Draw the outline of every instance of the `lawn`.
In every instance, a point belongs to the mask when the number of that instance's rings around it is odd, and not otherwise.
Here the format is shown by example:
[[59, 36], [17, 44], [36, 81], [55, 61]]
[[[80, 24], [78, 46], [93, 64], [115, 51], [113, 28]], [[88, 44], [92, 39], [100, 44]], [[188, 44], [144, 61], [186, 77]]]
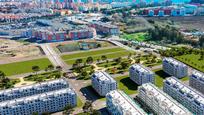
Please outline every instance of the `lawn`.
[[85, 51], [78, 53], [76, 53], [68, 55], [64, 55], [63, 54], [62, 59], [66, 60], [76, 58], [82, 57], [86, 57], [92, 55], [99, 55], [107, 53], [115, 52], [120, 51], [124, 51], [125, 49], [119, 47], [115, 47], [117, 48], [106, 49], [91, 51]]
[[50, 72], [46, 72], [41, 74], [37, 74], [36, 76], [36, 74], [27, 76], [23, 79], [26, 81], [36, 81], [40, 82], [52, 79], [56, 79], [60, 77], [61, 77], [61, 72], [59, 71], [52, 71]]
[[20, 74], [31, 72], [32, 72], [32, 66], [39, 66], [40, 68], [40, 70], [42, 70], [46, 68], [47, 66], [51, 64], [49, 60], [46, 58], [41, 58], [43, 59], [39, 59], [27, 61], [17, 62], [13, 63], [5, 64], [0, 65], [0, 71], [3, 71], [6, 75], [7, 76], [15, 75]]
[[[138, 87], [138, 85], [132, 81], [129, 77], [130, 76], [123, 76], [115, 78], [116, 82], [117, 80], [118, 85], [118, 89], [122, 90], [129, 95], [137, 93]], [[163, 80], [168, 77], [170, 77], [169, 75], [163, 72], [163, 70], [159, 69], [154, 71], [156, 75], [155, 78], [155, 85], [160, 88], [163, 87]]]
[[138, 85], [131, 80], [130, 80], [129, 76], [123, 76], [115, 78], [116, 82], [117, 80], [118, 85], [118, 89], [122, 90], [123, 91], [127, 94], [129, 95], [137, 93]]
[[104, 55], [108, 58], [106, 59], [111, 59], [116, 58], [120, 56], [120, 57], [127, 56], [131, 53], [134, 53], [121, 48], [113, 48], [111, 49], [107, 49], [95, 51], [90, 51], [79, 53], [67, 55], [63, 55], [62, 58], [68, 65], [72, 65], [76, 60], [77, 59], [83, 59], [83, 62], [85, 62], [85, 61], [89, 56], [93, 57], [94, 61], [95, 61], [100, 58], [101, 60], [101, 56]]
[[79, 97], [77, 97], [77, 107], [82, 107], [83, 105], [83, 103]]
[[189, 55], [184, 55], [175, 57], [175, 58], [184, 63], [185, 63], [190, 66], [203, 72], [204, 72], [204, 60], [199, 60], [200, 56], [201, 55], [191, 54], [187, 54]]
[[128, 40], [132, 40], [141, 42], [147, 40], [146, 35], [148, 34], [146, 33], [141, 32], [139, 33], [127, 34], [123, 34], [121, 37]]

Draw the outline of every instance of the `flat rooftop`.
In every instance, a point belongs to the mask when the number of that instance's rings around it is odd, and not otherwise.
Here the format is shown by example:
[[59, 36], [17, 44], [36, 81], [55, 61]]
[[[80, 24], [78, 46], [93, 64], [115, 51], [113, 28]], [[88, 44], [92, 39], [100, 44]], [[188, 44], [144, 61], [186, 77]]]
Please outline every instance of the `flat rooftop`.
[[147, 95], [153, 98], [155, 98], [155, 101], [156, 99], [159, 104], [160, 102], [160, 104], [163, 109], [167, 109], [172, 112], [178, 115], [180, 114], [181, 115], [187, 115], [191, 114], [184, 106], [180, 104], [168, 95], [161, 90], [159, 89], [154, 85], [150, 83], [145, 83], [147, 84], [143, 84], [140, 88], [145, 91]]
[[139, 72], [144, 73], [155, 74], [153, 72], [146, 67], [140, 64], [135, 64], [130, 67], [135, 69], [133, 70], [138, 70]]
[[203, 108], [204, 106], [204, 96], [197, 91], [196, 91], [192, 88], [184, 84], [176, 78], [174, 77], [170, 77], [166, 79], [165, 82], [171, 85], [173, 85], [171, 86], [179, 91], [179, 92], [184, 93], [182, 94], [190, 99], [194, 100], [194, 102]]
[[100, 82], [107, 82], [105, 83], [110, 82], [108, 83], [116, 82], [108, 73], [101, 71], [97, 71], [99, 72], [95, 72], [92, 76], [93, 77], [99, 81]]
[[163, 61], [165, 61], [176, 66], [185, 66], [187, 65], [173, 58], [169, 57], [170, 58], [164, 58]]
[[40, 101], [47, 100], [52, 98], [56, 98], [60, 96], [58, 95], [69, 93], [73, 95], [76, 93], [70, 88], [64, 88], [66, 89], [61, 89], [56, 91], [48, 92], [36, 95], [25, 97], [17, 99], [6, 101], [0, 102], [0, 109], [2, 109], [4, 107], [12, 107], [10, 108], [17, 106], [19, 106], [19, 104], [26, 104], [31, 102]]
[[3, 90], [0, 91], [0, 95], [5, 94], [14, 93], [12, 92], [20, 91], [18, 92], [26, 90], [33, 89], [33, 88], [36, 89], [47, 86], [55, 84], [61, 84], [69, 86], [69, 85], [66, 79], [64, 78], [59, 78], [61, 79], [52, 80], [38, 83], [31, 85], [30, 85], [19, 87], [9, 89]]
[[133, 99], [132, 99], [126, 94], [122, 91], [118, 90], [113, 90], [115, 91], [111, 91], [111, 92], [107, 94], [112, 97], [112, 102], [116, 104], [114, 105], [120, 106], [120, 108], [123, 108], [121, 109], [127, 113], [130, 113], [132, 115], [147, 115], [147, 113], [145, 113], [143, 109], [139, 107], [139, 105], [135, 103]]

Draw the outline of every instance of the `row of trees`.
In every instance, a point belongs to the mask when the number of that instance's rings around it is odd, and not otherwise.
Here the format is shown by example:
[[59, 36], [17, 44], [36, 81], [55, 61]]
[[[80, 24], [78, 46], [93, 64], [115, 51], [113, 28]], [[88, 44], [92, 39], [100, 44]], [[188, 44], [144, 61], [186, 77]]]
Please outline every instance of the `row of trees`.
[[167, 43], [176, 43], [180, 44], [178, 43], [190, 44], [197, 47], [204, 47], [204, 35], [203, 35], [199, 37], [199, 41], [197, 41], [186, 39], [185, 38], [182, 34], [178, 29], [167, 24], [168, 25], [162, 25], [156, 24], [150, 20], [150, 21], [148, 22], [153, 23], [154, 27], [154, 29], [151, 29], [148, 31], [150, 39], [154, 40], [161, 41], [161, 40]]
[[180, 47], [176, 48], [172, 48], [168, 50], [162, 51], [164, 50], [162, 50], [158, 52], [162, 55], [160, 56], [168, 57], [172, 57], [185, 55], [190, 54], [200, 55], [200, 59], [198, 60], [204, 60], [204, 49], [196, 49], [183, 47]]
[[[61, 66], [57, 66], [55, 67], [52, 65], [48, 65], [45, 69], [45, 71], [53, 71], [55, 69], [59, 71], [62, 71], [62, 67]], [[37, 76], [38, 71], [39, 72], [41, 70], [39, 66], [35, 65], [33, 66], [32, 67], [33, 72], [35, 72]]]
[[[93, 108], [92, 102], [90, 101], [86, 101], [82, 108], [84, 113], [85, 113], [89, 115], [100, 115], [102, 114], [98, 111], [94, 109]], [[74, 109], [72, 106], [68, 105], [64, 107], [64, 109], [63, 114], [66, 115], [71, 115], [73, 113]]]
[[0, 88], [1, 86], [0, 90], [2, 87], [2, 89], [6, 89], [14, 87], [13, 86], [13, 85], [10, 79], [6, 77], [5, 73], [1, 71], [0, 72]]

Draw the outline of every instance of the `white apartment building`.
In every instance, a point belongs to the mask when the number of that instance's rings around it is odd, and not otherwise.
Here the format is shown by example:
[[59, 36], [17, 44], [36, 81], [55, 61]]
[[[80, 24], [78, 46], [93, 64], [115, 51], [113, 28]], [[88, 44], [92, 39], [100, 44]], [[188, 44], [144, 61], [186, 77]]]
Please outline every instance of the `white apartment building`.
[[118, 90], [114, 90], [110, 92], [106, 95], [106, 105], [108, 110], [110, 114], [115, 115], [147, 115], [147, 114], [143, 109], [139, 107], [139, 105], [134, 102], [134, 100], [122, 91]]
[[195, 70], [196, 71], [193, 71], [192, 75], [190, 77], [189, 85], [203, 94], [204, 94], [204, 73], [200, 72]]
[[15, 99], [28, 96], [34, 95], [47, 92], [61, 89], [69, 87], [69, 85], [66, 79], [64, 78], [59, 78], [61, 79], [52, 80], [44, 82], [37, 83], [32, 85], [30, 85], [14, 88], [3, 90], [0, 91], [0, 102], [4, 101], [9, 100]]
[[164, 82], [164, 89], [163, 87], [164, 92], [165, 92], [180, 103], [188, 109], [195, 115], [204, 115], [204, 96], [190, 87], [186, 85], [185, 85], [180, 81], [177, 78], [173, 77], [169, 77], [171, 78], [167, 78]]
[[92, 76], [91, 78], [92, 80], [92, 86], [100, 96], [106, 96], [107, 93], [113, 90], [116, 90], [117, 88], [117, 83], [108, 73], [100, 71], [97, 71], [99, 72], [95, 72]]
[[160, 115], [192, 115], [191, 112], [182, 105], [180, 104], [168, 95], [151, 83], [146, 83], [139, 87], [139, 93], [138, 97], [149, 107], [157, 114]]
[[164, 58], [163, 61], [163, 71], [172, 76], [174, 76], [178, 78], [180, 78], [184, 77], [188, 75], [188, 69], [187, 65], [186, 65], [183, 63], [173, 58]]
[[134, 64], [136, 65], [132, 65], [129, 69], [129, 73], [130, 79], [136, 83], [136, 84], [141, 85], [145, 83], [149, 83], [150, 82], [154, 84], [155, 82], [155, 77], [154, 79], [155, 74], [147, 68], [142, 65], [138, 64]]
[[76, 106], [77, 102], [77, 97], [75, 92], [70, 88], [64, 88], [66, 89], [62, 89], [45, 93], [35, 95], [26, 97], [20, 98], [14, 100], [10, 100], [2, 102], [0, 102], [0, 115], [31, 115], [35, 112], [39, 114], [41, 114], [47, 112], [55, 112], [63, 110], [63, 108], [67, 105]]

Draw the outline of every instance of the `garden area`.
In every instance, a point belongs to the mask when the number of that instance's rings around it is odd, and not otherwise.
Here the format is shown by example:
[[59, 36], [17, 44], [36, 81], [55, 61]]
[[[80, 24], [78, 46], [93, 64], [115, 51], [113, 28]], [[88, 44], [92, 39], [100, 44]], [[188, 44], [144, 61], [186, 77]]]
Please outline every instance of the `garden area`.
[[198, 54], [186, 54], [188, 55], [176, 56], [175, 58], [184, 63], [200, 71], [204, 72], [204, 58], [203, 60], [199, 58], [202, 56]]
[[204, 50], [202, 49], [195, 49], [184, 47], [173, 47], [175, 48], [170, 48], [172, 49], [164, 51], [160, 51], [161, 56], [168, 57], [173, 57], [178, 60], [198, 70], [204, 72]]
[[130, 53], [126, 56], [128, 57], [119, 57], [111, 59], [107, 59], [109, 58], [105, 55], [103, 55], [100, 57], [95, 61], [93, 57], [88, 57], [84, 62], [83, 59], [76, 59], [73, 65], [72, 64], [72, 69], [77, 75], [77, 79], [83, 80], [87, 80], [91, 78], [89, 77], [96, 71], [105, 71], [110, 74], [122, 74], [126, 72], [128, 72], [129, 67], [133, 64], [142, 64], [148, 67], [152, 67], [154, 66], [161, 65], [162, 62], [161, 59], [151, 54], [145, 55], [138, 54], [134, 53]]
[[128, 56], [129, 52], [130, 54], [131, 52], [119, 47], [114, 47], [116, 48], [105, 49], [101, 50], [89, 51], [84, 51], [79, 53], [75, 53], [67, 55], [63, 55], [61, 56], [64, 61], [69, 65], [70, 65], [74, 64], [76, 59], [82, 59], [84, 63], [87, 60], [85, 59], [91, 56], [95, 62], [96, 61], [98, 60], [96, 59], [100, 59], [101, 56], [104, 55], [108, 58], [106, 59], [110, 59], [117, 58], [119, 53], [121, 57], [124, 56]]
[[121, 38], [128, 40], [142, 42], [148, 40], [148, 36], [147, 33], [141, 32], [137, 33], [135, 33], [129, 34], [123, 33], [121, 36]]
[[0, 71], [4, 72], [6, 76], [10, 76], [19, 74], [28, 73], [33, 71], [32, 68], [33, 65], [39, 66], [40, 70], [44, 70], [47, 66], [51, 64], [49, 60], [46, 58], [42, 58], [40, 59], [31, 60], [27, 61], [17, 62], [13, 63], [5, 64], [0, 65]]
[[62, 53], [70, 52], [79, 51], [88, 50], [100, 48], [109, 47], [115, 46], [114, 45], [108, 42], [104, 41], [88, 40], [84, 40], [86, 41], [76, 41], [78, 42], [74, 41], [76, 42], [62, 43], [57, 44], [53, 47], [56, 47], [56, 51], [57, 50]]
[[57, 79], [61, 77], [62, 75], [60, 71], [54, 70], [56, 71], [44, 72], [46, 73], [36, 74], [38, 73], [30, 75], [24, 78], [25, 81], [31, 81], [40, 82], [49, 80], [53, 79]]
[[18, 79], [11, 79], [6, 77], [4, 72], [0, 71], [0, 89], [4, 89], [13, 88], [15, 84], [19, 83], [21, 81]]

